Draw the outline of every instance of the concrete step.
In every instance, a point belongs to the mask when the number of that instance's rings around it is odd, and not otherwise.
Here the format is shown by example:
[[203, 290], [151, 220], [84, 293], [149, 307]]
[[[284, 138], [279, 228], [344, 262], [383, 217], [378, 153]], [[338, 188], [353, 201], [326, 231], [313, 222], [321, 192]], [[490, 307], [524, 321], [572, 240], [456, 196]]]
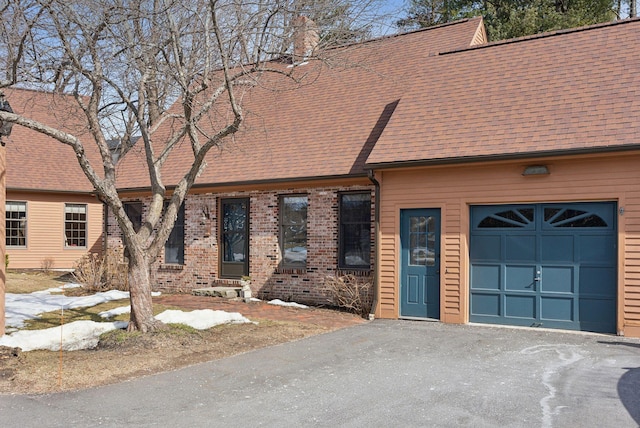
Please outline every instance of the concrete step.
[[242, 287], [234, 287], [214, 286], [216, 287], [211, 287], [195, 289], [191, 293], [197, 296], [208, 296], [228, 298], [236, 298], [241, 296]]

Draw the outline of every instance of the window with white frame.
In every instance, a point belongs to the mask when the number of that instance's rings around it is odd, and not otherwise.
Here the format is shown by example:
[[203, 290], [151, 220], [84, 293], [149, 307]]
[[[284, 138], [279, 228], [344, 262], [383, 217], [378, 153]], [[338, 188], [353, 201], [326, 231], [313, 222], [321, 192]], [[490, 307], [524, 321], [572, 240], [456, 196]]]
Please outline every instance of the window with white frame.
[[26, 228], [27, 224], [26, 209], [26, 202], [7, 201], [5, 205], [6, 211], [6, 221], [5, 225], [6, 229], [6, 247], [26, 247]]
[[308, 197], [304, 195], [289, 195], [280, 197], [280, 214], [282, 263], [282, 267], [293, 268], [305, 268], [307, 260], [307, 219]]
[[65, 247], [87, 247], [87, 205], [83, 204], [65, 204]]

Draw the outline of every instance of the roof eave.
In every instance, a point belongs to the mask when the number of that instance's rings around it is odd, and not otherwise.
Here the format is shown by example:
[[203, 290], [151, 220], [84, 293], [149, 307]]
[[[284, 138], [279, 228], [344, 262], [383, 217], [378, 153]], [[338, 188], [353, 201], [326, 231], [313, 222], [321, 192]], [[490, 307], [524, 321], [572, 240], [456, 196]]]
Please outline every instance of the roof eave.
[[[326, 181], [345, 180], [367, 178], [367, 171], [360, 173], [335, 175], [311, 176], [288, 178], [253, 180], [247, 180], [228, 182], [217, 182], [199, 183], [195, 184], [190, 188], [195, 190], [200, 189], [214, 187], [240, 187], [261, 186], [267, 184], [273, 184], [275, 185], [287, 183], [296, 183], [312, 181]], [[124, 193], [133, 192], [145, 192], [150, 190], [149, 186], [140, 187], [118, 188], [118, 192]], [[171, 190], [175, 189], [176, 185], [168, 185], [166, 190]]]
[[592, 148], [569, 149], [563, 150], [554, 150], [527, 152], [469, 156], [416, 160], [387, 162], [373, 163], [368, 163], [363, 167], [367, 170], [390, 169], [421, 166], [430, 166], [460, 164], [493, 161], [522, 159], [524, 160], [533, 158], [578, 155], [621, 152], [640, 150], [640, 144], [631, 144], [633, 145], [615, 146], [607, 146]]
[[8, 186], [6, 189], [7, 192], [11, 191], [12, 192], [36, 193], [57, 194], [62, 194], [83, 195], [96, 197], [96, 193], [94, 189], [85, 191], [79, 190], [66, 190], [50, 189], [32, 188], [28, 188], [12, 187]]

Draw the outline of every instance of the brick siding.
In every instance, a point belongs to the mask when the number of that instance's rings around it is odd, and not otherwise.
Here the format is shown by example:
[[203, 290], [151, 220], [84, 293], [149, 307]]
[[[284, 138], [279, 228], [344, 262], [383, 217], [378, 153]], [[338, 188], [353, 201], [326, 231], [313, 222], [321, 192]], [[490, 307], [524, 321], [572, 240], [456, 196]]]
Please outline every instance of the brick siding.
[[[372, 186], [352, 186], [348, 187], [297, 188], [274, 191], [256, 191], [210, 194], [190, 194], [185, 201], [185, 249], [184, 265], [168, 265], [163, 262], [164, 254], [153, 265], [150, 273], [153, 290], [173, 292], [188, 292], [194, 289], [217, 285], [239, 285], [239, 280], [219, 278], [218, 248], [219, 244], [219, 222], [218, 211], [221, 198], [250, 198], [249, 272], [253, 294], [265, 299], [277, 299], [313, 304], [327, 304], [327, 298], [323, 290], [325, 278], [329, 276], [352, 273], [367, 279], [372, 279], [374, 256], [374, 229], [372, 220], [371, 235], [371, 270], [359, 271], [339, 271], [338, 266], [338, 200], [340, 192], [369, 191], [372, 195], [371, 219], [375, 210]], [[284, 269], [280, 268], [281, 254], [279, 242], [279, 196], [293, 194], [308, 195], [307, 228], [307, 266], [303, 269]], [[110, 213], [108, 224], [108, 246], [122, 246], [121, 235], [114, 218]], [[143, 207], [147, 206], [150, 199], [142, 199]]]

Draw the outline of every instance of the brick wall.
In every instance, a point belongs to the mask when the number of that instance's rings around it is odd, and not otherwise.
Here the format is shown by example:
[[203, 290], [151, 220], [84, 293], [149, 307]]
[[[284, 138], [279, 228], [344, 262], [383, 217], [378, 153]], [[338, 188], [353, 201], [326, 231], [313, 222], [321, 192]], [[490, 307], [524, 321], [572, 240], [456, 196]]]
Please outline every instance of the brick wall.
[[[164, 265], [163, 254], [151, 269], [152, 287], [156, 290], [179, 292], [216, 285], [238, 285], [240, 281], [219, 278], [218, 252], [219, 204], [221, 198], [244, 197], [250, 198], [249, 272], [253, 294], [266, 299], [279, 299], [303, 303], [322, 304], [328, 302], [322, 290], [326, 276], [347, 273], [338, 271], [338, 196], [341, 191], [370, 191], [372, 195], [372, 221], [374, 209], [372, 186], [352, 186], [348, 187], [299, 188], [274, 191], [254, 191], [229, 193], [188, 195], [185, 204], [185, 252], [184, 265]], [[279, 195], [306, 194], [308, 198], [307, 225], [307, 269], [280, 269], [281, 253], [279, 242]], [[110, 246], [121, 246], [120, 233], [114, 218], [109, 215], [108, 242]], [[370, 278], [372, 270], [348, 272]], [[373, 270], [373, 226], [372, 222], [371, 264]], [[148, 199], [142, 201], [144, 205], [148, 204]]]

